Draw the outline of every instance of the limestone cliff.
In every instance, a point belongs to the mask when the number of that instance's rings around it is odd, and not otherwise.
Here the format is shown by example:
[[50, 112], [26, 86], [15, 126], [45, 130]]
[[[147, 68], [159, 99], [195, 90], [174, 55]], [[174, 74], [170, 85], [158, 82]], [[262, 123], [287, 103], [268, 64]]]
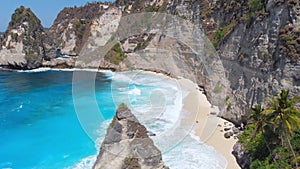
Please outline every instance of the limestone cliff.
[[[204, 0], [200, 1], [192, 0], [179, 0], [175, 1], [153, 0], [127, 1], [117, 0], [107, 11], [116, 10], [116, 17], [110, 14], [114, 12], [106, 12], [106, 22], [94, 22], [104, 24], [94, 24], [92, 29], [101, 32], [105, 35], [100, 37], [99, 33], [93, 33], [81, 51], [80, 55], [84, 62], [77, 65], [81, 67], [90, 67], [110, 68], [114, 70], [142, 69], [158, 71], [175, 76], [182, 76], [192, 80], [201, 86], [205, 87], [210, 101], [214, 103], [213, 94], [228, 88], [222, 99], [225, 102], [220, 115], [238, 125], [251, 106], [262, 101], [263, 98], [273, 95], [283, 89], [290, 89], [293, 95], [298, 95], [300, 82], [299, 75], [300, 71], [299, 60], [299, 1], [273, 1], [251, 0], [241, 2], [221, 0], [214, 1]], [[163, 33], [154, 29], [145, 32], [141, 31], [126, 37], [120, 36], [125, 28], [122, 19], [127, 20], [126, 16], [141, 12], [164, 12], [178, 16], [195, 24], [205, 34], [216, 49], [222, 63], [218, 63], [218, 70], [224, 72], [225, 81], [227, 85], [209, 86], [215, 80], [208, 76], [207, 70], [208, 64], [196, 57], [196, 53], [184, 42], [178, 41], [178, 37], [185, 37], [184, 32], [168, 30]], [[208, 56], [214, 53], [203, 51], [197, 55]], [[114, 31], [118, 31], [120, 43], [116, 41]], [[111, 51], [106, 47], [102, 47], [107, 43], [111, 43]], [[201, 35], [202, 42], [209, 43]], [[182, 25], [173, 22], [179, 29]], [[186, 25], [185, 30], [191, 29]], [[115, 50], [118, 45], [120, 50]]]
[[[300, 31], [300, 6], [299, 1], [287, 0], [258, 0], [236, 1], [218, 0], [216, 1], [204, 0], [199, 1], [195, 0], [157, 1], [117, 1], [116, 4], [122, 6], [122, 11], [124, 16], [142, 11], [153, 12], [160, 10], [169, 13], [191, 21], [206, 33], [205, 34], [215, 47], [223, 65], [226, 78], [229, 83], [228, 89], [224, 97], [225, 106], [222, 110], [221, 116], [237, 124], [239, 124], [252, 105], [261, 102], [263, 98], [273, 95], [283, 89], [289, 89], [293, 95], [299, 95], [300, 91], [300, 81], [299, 77], [300, 71], [300, 43], [299, 39]], [[189, 78], [191, 73], [196, 74], [194, 81], [200, 85], [205, 86], [209, 96], [223, 87], [209, 87], [207, 81], [208, 78], [202, 61], [197, 59], [195, 52], [189, 47], [178, 41], [177, 36], [185, 36], [178, 34], [172, 37], [158, 34], [148, 42], [144, 43], [147, 38], [141, 40], [133, 39], [132, 36], [121, 40], [122, 49], [126, 52], [126, 58], [116, 66], [118, 70], [137, 69], [148, 69], [162, 71], [178, 76]], [[135, 50], [138, 44], [142, 44], [144, 50]], [[159, 51], [155, 49], [164, 47], [164, 49]], [[212, 97], [207, 97], [213, 102]], [[134, 37], [139, 37], [139, 35], [134, 35]]]
[[[243, 114], [247, 113], [250, 107], [255, 104], [261, 102], [263, 98], [273, 95], [283, 89], [290, 89], [293, 95], [299, 95], [300, 91], [300, 81], [299, 77], [300, 69], [300, 50], [300, 43], [299, 39], [300, 31], [300, 21], [299, 16], [300, 10], [299, 1], [287, 0], [280, 1], [266, 0], [232, 1], [221, 0], [215, 1], [192, 1], [178, 3], [174, 2], [170, 7], [171, 12], [180, 14], [196, 23], [201, 23], [201, 27], [205, 30], [206, 34], [217, 49], [220, 56], [228, 78], [230, 82], [230, 90], [226, 101], [227, 107], [223, 116], [232, 121], [237, 122], [241, 120]], [[181, 14], [182, 8], [186, 11], [191, 11], [187, 14]]]
[[52, 36], [57, 47], [57, 48], [61, 49], [62, 54], [71, 55], [78, 55], [86, 41], [91, 34], [92, 29], [91, 28], [93, 24], [95, 19], [99, 18], [109, 6], [108, 2], [105, 4], [97, 2], [92, 3], [88, 3], [84, 6], [80, 7], [74, 7], [64, 8], [58, 15], [53, 24], [47, 33], [51, 38]]
[[[173, 1], [159, 0], [118, 0], [112, 4], [94, 2], [81, 7], [66, 8], [60, 12], [52, 27], [47, 33], [47, 39], [53, 39], [55, 43], [46, 43], [44, 38], [35, 38], [45, 34], [39, 22], [28, 10], [16, 10], [9, 28], [1, 40], [2, 47], [0, 61], [10, 65], [17, 65], [16, 68], [28, 68], [25, 54], [34, 54], [34, 61], [40, 62], [41, 56], [49, 49], [61, 49], [63, 54], [74, 55], [79, 55], [79, 59], [65, 64], [64, 61], [47, 62], [43, 65], [55, 67], [55, 63], [68, 66], [89, 67], [111, 69], [119, 71], [134, 69], [143, 69], [163, 72], [170, 75], [188, 78], [205, 88], [209, 99], [214, 105], [214, 95], [218, 94], [224, 96], [219, 98], [219, 102], [223, 102], [222, 112], [221, 116], [238, 125], [251, 106], [262, 101], [262, 99], [278, 92], [282, 89], [290, 89], [292, 95], [299, 95], [300, 85], [300, 61], [299, 57], [300, 49], [300, 16], [300, 2], [293, 0], [249, 0], [243, 1], [213, 0], [177, 0]], [[185, 20], [190, 21], [196, 26], [184, 25], [174, 21], [168, 30], [160, 30], [158, 26], [151, 30], [146, 28], [152, 24], [144, 25], [143, 29], [124, 37], [126, 30], [126, 19], [132, 19], [130, 15], [141, 12], [163, 12], [177, 16]], [[185, 30], [196, 31], [195, 37], [200, 37], [195, 42], [207, 45], [211, 42], [217, 50], [217, 56], [214, 52], [204, 51], [195, 51], [189, 46], [193, 41], [184, 38], [190, 36]], [[213, 65], [218, 74], [224, 74], [221, 79], [209, 76], [209, 65]], [[215, 58], [220, 56], [221, 62], [207, 62], [196, 55]], [[19, 13], [29, 13], [25, 19], [19, 19]], [[32, 30], [27, 38], [23, 35], [26, 30]], [[34, 28], [25, 25], [32, 25], [29, 18], [33, 18]], [[225, 82], [215, 84], [211, 83], [219, 81]], [[179, 32], [180, 27], [183, 31]], [[206, 49], [210, 49], [209, 45]]]
[[167, 169], [163, 162], [161, 153], [147, 134], [147, 129], [141, 124], [138, 121], [125, 104], [121, 104], [118, 109], [108, 129], [95, 164], [93, 167], [95, 169], [112, 169], [110, 168], [119, 169]]

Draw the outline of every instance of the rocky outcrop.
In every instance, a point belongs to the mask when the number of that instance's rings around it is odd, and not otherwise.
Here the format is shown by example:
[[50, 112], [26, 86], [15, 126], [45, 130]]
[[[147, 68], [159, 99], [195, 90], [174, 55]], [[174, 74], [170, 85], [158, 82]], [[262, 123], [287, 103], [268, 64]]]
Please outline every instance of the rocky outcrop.
[[8, 28], [1, 39], [0, 54], [0, 66], [9, 68], [22, 69], [31, 69], [36, 68], [41, 66], [42, 61], [53, 49], [51, 45], [51, 39], [47, 38], [43, 28], [40, 21], [29, 8], [22, 7], [16, 9], [9, 24]]
[[110, 4], [106, 3], [105, 4], [98, 2], [88, 3], [84, 6], [80, 7], [76, 7], [64, 8], [58, 15], [53, 24], [47, 33], [51, 37], [53, 38], [57, 48], [61, 49], [62, 54], [71, 55], [79, 55], [80, 52], [85, 43], [93, 31], [92, 26], [94, 24], [94, 20], [98, 18], [103, 14]]
[[[110, 3], [104, 3], [94, 2], [92, 3], [88, 3], [82, 7], [78, 7], [64, 8], [58, 15], [52, 27], [49, 29], [44, 30], [39, 19], [34, 14], [30, 9], [22, 6], [15, 11], [10, 22], [7, 30], [4, 35], [1, 35], [0, 58], [0, 66], [13, 69], [31, 69], [48, 66], [52, 67], [65, 68], [74, 67], [75, 63], [73, 59], [56, 59], [49, 61], [57, 56], [58, 49], [62, 55], [78, 56], [83, 47], [91, 35], [93, 40], [91, 44], [97, 44], [100, 42], [92, 36], [103, 36], [102, 31], [97, 29], [99, 24], [102, 25], [107, 22], [100, 17], [104, 12], [108, 10]], [[85, 67], [93, 67], [93, 65], [81, 64]], [[111, 37], [111, 31], [105, 36]], [[115, 14], [113, 10], [111, 13]]]
[[239, 165], [242, 169], [249, 169], [250, 167], [251, 162], [249, 157], [248, 156], [244, 151], [241, 143], [239, 142], [238, 142], [234, 145], [232, 154], [234, 155]]
[[113, 119], [108, 129], [95, 164], [93, 167], [95, 169], [112, 169], [110, 168], [119, 169], [167, 169], [163, 162], [161, 153], [149, 137], [147, 133], [147, 129], [143, 125], [139, 123], [137, 119], [127, 107], [125, 104], [121, 104], [118, 109], [116, 114]]
[[76, 58], [54, 58], [56, 59], [51, 59], [51, 61], [45, 61], [42, 63], [42, 67], [58, 68], [74, 68], [76, 60]]

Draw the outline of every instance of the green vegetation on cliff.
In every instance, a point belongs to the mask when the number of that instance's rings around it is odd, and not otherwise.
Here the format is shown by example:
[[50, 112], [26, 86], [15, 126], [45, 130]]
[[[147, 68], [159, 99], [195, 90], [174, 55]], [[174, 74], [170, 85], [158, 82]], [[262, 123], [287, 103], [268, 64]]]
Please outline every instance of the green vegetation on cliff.
[[[9, 45], [5, 47], [9, 48], [13, 48], [15, 46], [11, 46], [12, 42], [22, 42], [23, 44], [23, 50], [26, 55], [26, 59], [29, 58], [33, 58], [33, 56], [43, 56], [44, 52], [43, 50], [44, 46], [43, 44], [45, 40], [45, 35], [41, 22], [29, 8], [25, 8], [24, 6], [20, 6], [22, 7], [16, 9], [12, 16], [7, 30], [4, 36], [4, 39], [3, 44], [5, 41], [9, 41]], [[8, 39], [9, 36], [11, 36], [11, 40]], [[18, 33], [15, 33], [15, 31], [18, 30]]]
[[251, 11], [259, 11], [263, 9], [264, 5], [260, 0], [252, 0], [250, 3], [250, 7]]
[[200, 1], [200, 15], [202, 19], [203, 23], [202, 24], [204, 29], [207, 36], [212, 42], [215, 48], [218, 48], [221, 43], [229, 36], [238, 25], [244, 24], [248, 27], [253, 23], [257, 17], [266, 13], [264, 9], [265, 5], [262, 0], [233, 1], [220, 0], [215, 3], [211, 3], [208, 1]]
[[117, 65], [127, 57], [121, 48], [120, 44], [118, 43], [116, 43], [112, 48], [105, 56], [105, 60], [107, 60], [116, 65]]
[[300, 31], [295, 28], [290, 24], [286, 24], [281, 30], [280, 28], [280, 34], [281, 44], [280, 49], [285, 51], [290, 58], [295, 61], [299, 58], [300, 48]]
[[[157, 1], [153, 3], [150, 3], [145, 0], [116, 0], [114, 4], [118, 6], [124, 6], [124, 11], [123, 15], [126, 15], [130, 13], [130, 14], [134, 13], [145, 12], [166, 12], [167, 7], [168, 3], [169, 2], [165, 0], [162, 2]], [[130, 10], [129, 7], [129, 6], [131, 6]]]
[[275, 168], [286, 169], [296, 168], [299, 166], [300, 148], [299, 144], [300, 142], [300, 112], [295, 106], [300, 102], [300, 98], [298, 97], [289, 98], [289, 90], [284, 90], [275, 97], [268, 100], [265, 108], [260, 105], [256, 105], [252, 110], [252, 113], [249, 118], [250, 122], [248, 128], [243, 133], [240, 138], [240, 141], [243, 145], [245, 151], [248, 155], [251, 161], [250, 169], [277, 169]]

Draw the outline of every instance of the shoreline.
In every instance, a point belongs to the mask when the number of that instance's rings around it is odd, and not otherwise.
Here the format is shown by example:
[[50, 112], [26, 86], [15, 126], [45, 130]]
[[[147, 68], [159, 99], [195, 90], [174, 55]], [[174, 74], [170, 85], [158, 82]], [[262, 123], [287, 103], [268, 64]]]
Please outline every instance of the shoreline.
[[162, 72], [155, 70], [137, 69], [133, 70], [117, 71], [110, 69], [92, 68], [64, 68], [46, 67], [41, 67], [33, 69], [25, 70], [19, 69], [15, 69], [5, 68], [0, 66], [0, 70], [10, 71], [15, 72], [36, 72], [53, 71], [81, 71], [98, 72], [107, 72], [112, 73], [123, 72], [138, 71], [154, 75], [163, 76], [172, 79], [178, 79], [177, 77], [173, 77], [170, 73]]
[[187, 79], [180, 77], [175, 78], [162, 73], [155, 72], [151, 71], [145, 71], [143, 72], [149, 73], [155, 75], [163, 76], [177, 81], [183, 90], [187, 90], [188, 93], [186, 97], [183, 98], [183, 105], [182, 109], [189, 113], [188, 117], [186, 117], [181, 121], [182, 125], [192, 126], [191, 128], [194, 133], [193, 134], [201, 140], [205, 144], [214, 148], [214, 150], [225, 158], [227, 162], [226, 167], [228, 169], [241, 169], [232, 153], [234, 144], [239, 140], [232, 137], [226, 139], [224, 136], [224, 128], [229, 127], [233, 127], [234, 125], [233, 123], [216, 115], [220, 112], [219, 111], [218, 107], [212, 107], [212, 106], [207, 99], [206, 95], [201, 92], [199, 86], [193, 82]]
[[9, 69], [1, 67], [0, 66], [0, 70], [13, 72], [24, 73], [34, 73], [41, 72], [54, 71], [58, 72], [62, 71], [67, 72], [78, 72], [82, 71], [98, 73], [111, 74], [115, 74], [115, 72], [111, 70], [104, 69], [82, 68], [56, 68], [44, 67], [28, 70], [23, 70]]
[[[138, 71], [159, 76], [163, 76], [166, 78], [176, 80], [180, 84], [181, 88], [187, 90], [188, 94], [183, 100], [183, 105], [182, 109], [190, 113], [189, 116], [183, 119], [181, 123], [184, 123], [192, 127], [195, 137], [196, 136], [205, 144], [214, 148], [216, 152], [223, 156], [227, 162], [226, 168], [231, 169], [238, 169], [240, 168], [236, 161], [235, 157], [231, 153], [233, 150], [233, 146], [238, 140], [231, 137], [227, 140], [224, 136], [224, 132], [219, 131], [222, 130], [226, 127], [230, 127], [235, 126], [230, 122], [217, 116], [218, 112], [217, 108], [212, 108], [205, 95], [199, 90], [199, 86], [191, 81], [187, 79], [180, 77], [173, 77], [165, 73], [148, 70], [127, 70], [130, 71]], [[115, 73], [115, 71], [108, 70], [103, 69], [79, 68], [53, 68], [45, 67], [29, 70], [22, 70], [8, 69], [0, 67], [0, 70], [5, 70], [19, 72], [31, 72], [56, 71], [79, 71], [102, 72]]]
[[[186, 123], [193, 126], [192, 128], [196, 136], [200, 138], [201, 141], [207, 145], [211, 146], [221, 155], [227, 160], [226, 168], [231, 169], [240, 169], [240, 168], [231, 152], [233, 151], [233, 145], [239, 140], [232, 137], [227, 140], [224, 136], [224, 127], [230, 127], [234, 126], [233, 123], [219, 117], [217, 117], [218, 112], [218, 107], [213, 107], [212, 108], [205, 95], [199, 91], [199, 87], [192, 81], [182, 78], [177, 81], [180, 83], [181, 87], [188, 91], [188, 95], [183, 99], [183, 109], [191, 114], [187, 118], [183, 119], [183, 123]], [[220, 131], [223, 130], [223, 132]]]
[[198, 137], [205, 144], [209, 146], [214, 148], [214, 150], [225, 158], [227, 163], [226, 166], [227, 169], [241, 169], [232, 153], [234, 144], [239, 140], [233, 137], [228, 138], [228, 139], [224, 137], [224, 128], [233, 127], [234, 125], [233, 123], [216, 115], [220, 112], [219, 111], [218, 107], [212, 107], [212, 106], [207, 99], [206, 95], [202, 93], [199, 86], [193, 82], [189, 80], [182, 77], [173, 77], [163, 73], [146, 70], [140, 70], [146, 73], [156, 75], [175, 80], [179, 83], [180, 87], [188, 92], [187, 96], [183, 98], [183, 103], [182, 110], [189, 112], [188, 116], [181, 120], [182, 125], [186, 125], [191, 126], [192, 131], [194, 136]]
[[15, 69], [11, 69], [0, 67], [0, 70], [4, 70], [16, 72], [36, 72], [51, 71], [51, 70], [54, 71], [82, 71], [99, 72], [114, 72], [110, 70], [109, 70], [93, 68], [57, 68], [45, 67], [41, 67], [34, 69], [27, 70]]

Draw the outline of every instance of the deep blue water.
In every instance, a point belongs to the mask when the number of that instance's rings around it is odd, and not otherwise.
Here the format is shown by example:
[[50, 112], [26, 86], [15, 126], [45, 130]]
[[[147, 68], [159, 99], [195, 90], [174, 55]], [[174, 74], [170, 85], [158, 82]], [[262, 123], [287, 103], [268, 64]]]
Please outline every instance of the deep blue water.
[[[73, 72], [59, 72], [55, 71], [39, 72], [21, 72], [0, 71], [0, 168], [61, 168], [73, 166], [82, 159], [98, 153], [94, 141], [83, 130], [75, 113], [72, 95], [72, 82]], [[115, 112], [115, 106], [110, 93], [111, 84], [109, 76], [102, 73], [97, 73], [95, 88], [97, 101], [106, 105], [99, 107], [105, 119], [111, 119]], [[91, 118], [89, 122], [95, 127], [89, 130], [97, 131], [103, 121], [95, 120]], [[84, 72], [88, 75], [92, 72]]]

